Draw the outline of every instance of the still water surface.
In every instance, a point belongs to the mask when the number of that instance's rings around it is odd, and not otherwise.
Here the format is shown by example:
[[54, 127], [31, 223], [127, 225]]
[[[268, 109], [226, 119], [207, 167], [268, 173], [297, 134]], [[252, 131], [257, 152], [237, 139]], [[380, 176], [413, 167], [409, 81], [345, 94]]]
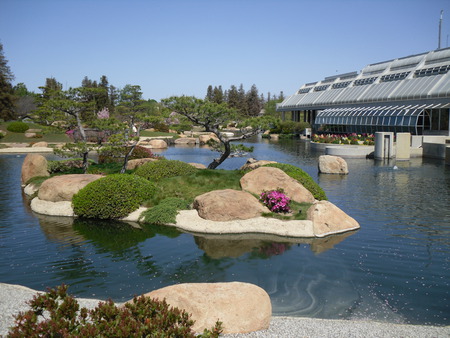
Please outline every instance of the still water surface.
[[[0, 282], [19, 284], [39, 290], [64, 283], [71, 285], [69, 291], [77, 296], [124, 301], [135, 295], [175, 283], [240, 281], [253, 283], [265, 289], [271, 297], [274, 315], [348, 319], [363, 318], [399, 323], [449, 325], [450, 243], [450, 168], [437, 160], [418, 159], [402, 162], [386, 162], [362, 159], [347, 159], [350, 172], [348, 176], [318, 175], [317, 168], [318, 153], [311, 151], [308, 143], [297, 141], [281, 141], [275, 144], [261, 139], [247, 143], [256, 147], [252, 157], [298, 165], [310, 174], [324, 189], [330, 201], [358, 220], [362, 227], [359, 231], [312, 241], [249, 236], [223, 237], [194, 236], [162, 227], [149, 227], [141, 230], [124, 227], [122, 223], [84, 221], [58, 217], [44, 217], [33, 213], [20, 189], [20, 169], [25, 155], [0, 155]], [[160, 153], [167, 158], [208, 164], [215, 155], [209, 149], [178, 147], [172, 147]], [[223, 163], [222, 169], [236, 169], [246, 161], [242, 158], [232, 158]]]

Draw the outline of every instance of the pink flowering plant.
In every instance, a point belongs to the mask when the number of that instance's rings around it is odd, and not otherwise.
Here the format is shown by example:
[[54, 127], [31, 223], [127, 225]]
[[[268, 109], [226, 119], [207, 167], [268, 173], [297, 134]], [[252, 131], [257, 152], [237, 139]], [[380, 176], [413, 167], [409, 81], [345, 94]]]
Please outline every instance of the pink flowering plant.
[[289, 197], [285, 195], [284, 190], [280, 188], [269, 191], [263, 191], [260, 196], [260, 200], [264, 205], [268, 207], [271, 212], [280, 213], [288, 213], [291, 211], [290, 206], [291, 201]]

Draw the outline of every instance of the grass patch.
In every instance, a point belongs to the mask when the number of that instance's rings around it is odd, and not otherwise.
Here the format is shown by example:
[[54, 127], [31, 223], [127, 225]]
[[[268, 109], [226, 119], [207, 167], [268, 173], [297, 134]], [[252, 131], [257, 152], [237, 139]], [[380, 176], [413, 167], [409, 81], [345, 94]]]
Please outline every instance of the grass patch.
[[312, 204], [308, 203], [300, 203], [293, 201], [291, 201], [290, 205], [291, 211], [291, 215], [287, 215], [282, 213], [277, 213], [271, 212], [262, 214], [263, 217], [276, 218], [282, 220], [306, 220], [307, 218], [307, 211]]
[[162, 179], [157, 183], [158, 190], [155, 194], [152, 199], [145, 202], [145, 206], [150, 207], [157, 205], [166, 198], [171, 197], [176, 197], [185, 200], [189, 203], [192, 203], [195, 197], [204, 193], [215, 190], [230, 189], [241, 190], [240, 183], [240, 179], [242, 176], [242, 172], [237, 170], [232, 170], [202, 169], [204, 170], [199, 170], [195, 173], [187, 176], [180, 176]]
[[63, 131], [59, 131], [54, 128], [51, 128], [33, 123], [27, 123], [30, 129], [39, 129], [43, 130], [37, 134], [43, 137], [29, 138], [25, 137], [25, 133], [17, 133], [8, 131], [7, 130], [7, 127], [10, 122], [0, 123], [0, 129], [8, 132], [5, 137], [1, 139], [1, 142], [8, 143], [34, 143], [42, 141], [48, 142], [59, 143], [64, 142], [62, 143], [70, 142], [69, 138]]

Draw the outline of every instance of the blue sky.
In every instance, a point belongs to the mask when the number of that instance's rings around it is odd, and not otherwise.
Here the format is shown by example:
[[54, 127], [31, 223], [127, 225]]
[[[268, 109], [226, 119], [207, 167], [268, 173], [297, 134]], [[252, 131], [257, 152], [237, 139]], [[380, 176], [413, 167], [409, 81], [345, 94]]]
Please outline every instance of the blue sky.
[[450, 33], [450, 1], [446, 0], [269, 0], [162, 0], [158, 1], [112, 0], [0, 0], [0, 38], [16, 83], [24, 82], [29, 90], [38, 92], [47, 77], [55, 77], [66, 88], [80, 86], [84, 76], [97, 81], [103, 74], [108, 77], [110, 84], [120, 88], [127, 84], [140, 85], [145, 97], [158, 100], [174, 95], [192, 95], [204, 98], [208, 85], [221, 86], [225, 89], [242, 83], [247, 91], [254, 83], [261, 93], [292, 94], [304, 83], [321, 80], [327, 76], [359, 70], [369, 64], [433, 50], [438, 47], [438, 27], [440, 11], [444, 10], [441, 47], [447, 47]]

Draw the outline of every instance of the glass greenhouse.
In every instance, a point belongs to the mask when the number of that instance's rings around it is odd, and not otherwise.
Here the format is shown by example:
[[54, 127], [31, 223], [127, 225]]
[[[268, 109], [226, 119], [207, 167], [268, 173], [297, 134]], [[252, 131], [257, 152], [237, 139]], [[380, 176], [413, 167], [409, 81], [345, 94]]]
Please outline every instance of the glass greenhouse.
[[367, 66], [359, 72], [354, 72], [328, 77], [322, 81], [305, 84], [293, 95], [287, 98], [277, 106], [277, 111], [282, 112], [282, 116], [286, 119], [286, 113], [290, 112], [293, 121], [308, 121], [316, 132], [351, 133], [373, 133], [377, 131], [408, 132], [414, 135], [431, 134], [449, 135], [450, 126], [449, 118], [450, 96], [450, 48], [446, 48], [421, 54], [373, 64]]

